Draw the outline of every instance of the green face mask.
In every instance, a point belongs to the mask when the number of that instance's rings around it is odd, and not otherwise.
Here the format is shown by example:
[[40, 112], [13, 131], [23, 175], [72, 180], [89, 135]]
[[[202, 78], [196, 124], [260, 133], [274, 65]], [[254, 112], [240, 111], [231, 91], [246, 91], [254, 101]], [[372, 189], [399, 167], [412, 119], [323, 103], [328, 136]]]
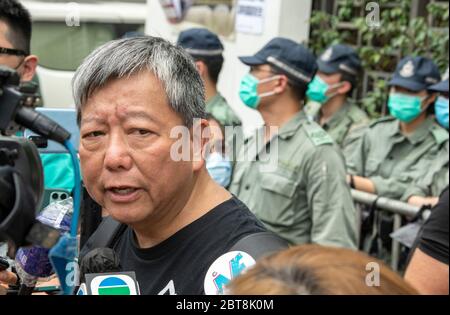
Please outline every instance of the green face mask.
[[270, 78], [259, 81], [257, 78], [250, 74], [246, 74], [243, 78], [241, 82], [239, 94], [241, 99], [245, 105], [255, 110], [259, 105], [261, 101], [261, 98], [271, 96], [275, 94], [275, 92], [270, 92], [260, 95], [259, 95], [257, 90], [259, 84], [266, 83], [275, 80], [279, 78], [279, 76], [275, 76]]
[[328, 91], [337, 87], [341, 85], [341, 83], [336, 84], [331, 86], [327, 84], [324, 80], [319, 77], [321, 76], [316, 75], [310, 84], [308, 85], [307, 94], [306, 94], [308, 99], [317, 102], [321, 104], [324, 104], [336, 94], [332, 95], [327, 95]]
[[388, 105], [391, 115], [403, 122], [408, 123], [412, 121], [418, 117], [423, 111], [421, 107], [422, 103], [425, 98], [423, 98], [416, 96], [412, 96], [400, 93], [391, 93], [389, 97]]

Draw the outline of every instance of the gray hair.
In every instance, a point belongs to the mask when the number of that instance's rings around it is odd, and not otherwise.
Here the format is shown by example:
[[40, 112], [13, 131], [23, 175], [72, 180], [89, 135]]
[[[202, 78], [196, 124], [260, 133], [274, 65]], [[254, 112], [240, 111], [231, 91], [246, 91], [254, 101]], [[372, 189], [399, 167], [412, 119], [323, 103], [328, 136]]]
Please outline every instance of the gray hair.
[[137, 37], [117, 40], [106, 43], [91, 53], [78, 68], [72, 81], [73, 95], [77, 111], [79, 124], [81, 120], [81, 114], [83, 107], [91, 95], [103, 87], [112, 79], [126, 78], [144, 71], [149, 71], [159, 79], [163, 86], [171, 107], [182, 117], [186, 126], [191, 127], [195, 118], [205, 118], [205, 92], [203, 82], [191, 57], [181, 48], [173, 45], [164, 39], [147, 36]]

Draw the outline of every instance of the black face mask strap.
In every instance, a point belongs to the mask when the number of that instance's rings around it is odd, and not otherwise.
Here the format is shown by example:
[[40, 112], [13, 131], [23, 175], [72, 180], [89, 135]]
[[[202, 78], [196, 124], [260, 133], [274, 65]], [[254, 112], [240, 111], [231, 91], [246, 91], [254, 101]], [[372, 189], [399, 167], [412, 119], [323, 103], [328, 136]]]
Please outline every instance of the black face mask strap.
[[19, 49], [15, 49], [9, 48], [0, 47], [0, 54], [2, 54], [14, 56], [23, 57], [23, 58], [19, 64], [19, 65], [14, 68], [16, 71], [21, 67], [26, 59], [26, 58], [30, 55], [24, 51]]
[[0, 47], [0, 54], [4, 54], [8, 55], [19, 56], [27, 57], [29, 54], [24, 51], [24, 50], [8, 48]]
[[24, 63], [26, 59], [26, 57], [22, 59], [18, 66], [13, 69], [17, 71]]

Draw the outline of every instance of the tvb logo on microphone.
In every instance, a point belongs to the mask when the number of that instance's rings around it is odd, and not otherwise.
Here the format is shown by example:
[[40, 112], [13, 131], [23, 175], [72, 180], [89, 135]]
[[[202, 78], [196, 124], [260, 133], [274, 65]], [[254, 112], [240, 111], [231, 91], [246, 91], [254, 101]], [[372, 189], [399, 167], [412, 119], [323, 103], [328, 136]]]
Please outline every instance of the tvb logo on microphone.
[[134, 272], [121, 272], [119, 273], [86, 274], [86, 284], [81, 286], [78, 295], [121, 295], [123, 296], [140, 295], [140, 292], [137, 280]]

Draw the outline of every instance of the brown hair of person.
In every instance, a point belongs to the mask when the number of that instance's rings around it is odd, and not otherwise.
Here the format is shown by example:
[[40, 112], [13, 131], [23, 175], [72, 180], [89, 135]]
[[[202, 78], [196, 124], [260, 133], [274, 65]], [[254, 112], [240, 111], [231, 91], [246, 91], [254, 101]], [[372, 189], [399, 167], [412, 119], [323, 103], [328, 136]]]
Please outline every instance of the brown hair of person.
[[[303, 245], [286, 250], [262, 259], [257, 264], [229, 284], [227, 291], [233, 295], [400, 295], [417, 294], [417, 292], [397, 274], [391, 270], [382, 262], [363, 253], [347, 249], [332, 248], [315, 245]], [[379, 266], [379, 286], [368, 285], [366, 281], [372, 271], [374, 265]]]

